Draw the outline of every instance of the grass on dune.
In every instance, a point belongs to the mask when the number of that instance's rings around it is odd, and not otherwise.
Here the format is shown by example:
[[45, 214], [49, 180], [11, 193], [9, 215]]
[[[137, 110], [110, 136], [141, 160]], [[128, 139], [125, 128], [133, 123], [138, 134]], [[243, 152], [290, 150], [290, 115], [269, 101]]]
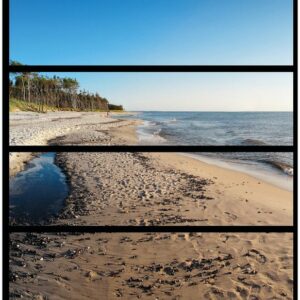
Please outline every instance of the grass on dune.
[[[39, 105], [35, 103], [30, 103], [26, 101], [18, 100], [13, 98], [9, 100], [9, 111], [11, 112], [22, 111], [41, 112], [42, 112], [40, 107], [39, 109]], [[52, 107], [44, 105], [43, 110], [43, 112], [49, 111], [53, 111], [58, 110], [54, 107]]]
[[[11, 112], [24, 111], [38, 112], [43, 113], [41, 112], [58, 111], [85, 111], [102, 112], [106, 112], [106, 110], [84, 110], [69, 108], [59, 108], [52, 106], [43, 105], [43, 111], [41, 111], [41, 107], [39, 107], [39, 105], [35, 103], [30, 103], [26, 101], [20, 100], [13, 98], [12, 97], [9, 101], [9, 111]], [[121, 113], [125, 111], [121, 110], [109, 110], [112, 112], [116, 112]]]

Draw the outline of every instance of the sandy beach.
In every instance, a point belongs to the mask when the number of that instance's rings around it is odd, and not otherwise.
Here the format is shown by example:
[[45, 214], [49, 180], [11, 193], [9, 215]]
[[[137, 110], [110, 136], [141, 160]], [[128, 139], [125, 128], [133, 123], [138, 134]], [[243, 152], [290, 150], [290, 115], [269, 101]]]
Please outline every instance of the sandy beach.
[[59, 153], [56, 159], [57, 163], [68, 176], [71, 191], [66, 203], [65, 209], [58, 219], [58, 224], [81, 225], [223, 225], [287, 225], [292, 223], [292, 193], [285, 191], [244, 174], [220, 168], [202, 163], [195, 159], [172, 153]]
[[37, 299], [246, 299], [293, 299], [293, 277], [292, 234], [286, 233], [146, 233], [123, 233], [69, 234], [65, 233], [53, 234], [35, 234], [13, 233], [10, 239], [10, 298]]
[[[212, 165], [177, 153], [57, 153], [56, 162], [66, 174], [70, 188], [70, 193], [65, 202], [65, 207], [58, 217], [50, 221], [51, 224], [86, 225], [231, 225], [291, 225], [293, 213], [293, 193], [246, 174]], [[68, 113], [69, 119], [56, 122], [65, 124], [52, 132], [47, 124], [53, 122], [53, 117], [46, 117], [51, 121], [43, 122], [46, 129], [37, 125], [31, 129], [32, 120], [27, 123], [28, 131], [38, 130], [39, 141], [49, 144], [64, 145], [74, 144], [87, 145], [137, 143], [137, 138], [135, 134], [135, 126], [138, 121], [121, 121], [97, 116], [89, 114], [79, 121], [84, 124], [89, 118], [89, 123], [78, 127], [68, 124], [77, 120]], [[23, 125], [16, 125], [13, 120], [11, 130], [11, 138], [15, 143], [18, 137], [25, 144], [25, 136], [22, 140], [18, 127]], [[16, 157], [20, 154], [14, 153], [11, 159], [11, 170], [16, 169], [20, 164]], [[51, 132], [51, 137], [47, 140], [43, 134], [44, 130]], [[101, 123], [91, 124], [93, 118], [101, 118]], [[61, 128], [77, 128], [73, 130], [62, 130]], [[16, 116], [11, 119], [16, 119], [21, 122]]]
[[[107, 113], [95, 112], [80, 112], [58, 111], [56, 112], [39, 113], [33, 112], [11, 112], [9, 122], [9, 144], [13, 146], [20, 145], [47, 145], [54, 139], [76, 132], [80, 133], [84, 136], [87, 135], [85, 142], [99, 140], [108, 145], [111, 143], [110, 139], [106, 133], [106, 131], [120, 126], [136, 124], [137, 121], [125, 121], [105, 116]], [[17, 154], [11, 154], [10, 161], [10, 175], [14, 175], [23, 168], [25, 163], [33, 157], [26, 153], [19, 153]], [[117, 116], [121, 113], [110, 113], [110, 116], [114, 115]], [[121, 114], [127, 114], [125, 112]]]

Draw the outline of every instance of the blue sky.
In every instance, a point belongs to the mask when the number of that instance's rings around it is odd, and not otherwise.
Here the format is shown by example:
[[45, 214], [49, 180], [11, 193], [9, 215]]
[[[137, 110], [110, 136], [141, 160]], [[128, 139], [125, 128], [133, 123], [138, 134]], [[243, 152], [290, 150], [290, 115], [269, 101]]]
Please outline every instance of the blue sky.
[[[118, 104], [122, 104], [126, 110], [141, 111], [147, 110], [176, 111], [293, 111], [293, 86], [292, 73], [119, 73], [115, 73], [55, 73], [56, 76], [77, 78], [80, 84], [80, 89], [84, 89], [91, 92], [97, 92], [102, 96], [107, 98], [111, 103]], [[54, 73], [46, 73], [44, 74], [53, 77]]]
[[84, 0], [10, 0], [10, 58], [28, 64], [97, 64], [101, 65], [114, 64], [242, 64], [292, 64], [292, 0]]

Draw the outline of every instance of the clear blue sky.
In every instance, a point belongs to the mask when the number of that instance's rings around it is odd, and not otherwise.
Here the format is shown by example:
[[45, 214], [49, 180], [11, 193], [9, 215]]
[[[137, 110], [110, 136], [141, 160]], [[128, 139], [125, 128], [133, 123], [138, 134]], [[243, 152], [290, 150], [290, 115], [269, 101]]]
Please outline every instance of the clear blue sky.
[[[293, 86], [292, 73], [55, 73], [61, 77], [68, 77], [77, 78], [80, 84], [80, 88], [92, 92], [97, 92], [102, 96], [107, 98], [111, 103], [118, 104], [122, 104], [126, 110], [137, 111], [151, 110], [174, 111], [293, 111]], [[54, 73], [43, 74], [53, 77]]]
[[292, 0], [84, 0], [10, 0], [10, 58], [26, 64], [183, 64], [292, 64]]

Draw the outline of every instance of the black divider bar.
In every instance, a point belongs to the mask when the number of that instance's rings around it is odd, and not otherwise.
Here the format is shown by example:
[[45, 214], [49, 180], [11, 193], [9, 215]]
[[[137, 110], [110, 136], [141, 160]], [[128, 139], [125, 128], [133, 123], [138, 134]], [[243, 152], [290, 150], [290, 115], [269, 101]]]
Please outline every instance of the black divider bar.
[[106, 146], [86, 145], [66, 145], [56, 146], [9, 146], [9, 151], [12, 152], [292, 152], [295, 150], [294, 146], [209, 146], [207, 145], [203, 146], [189, 145], [191, 146], [173, 145], [159, 145], [155, 146], [135, 145], [110, 145]]
[[21, 66], [9, 66], [9, 72], [292, 72], [297, 70], [293, 65], [23, 65]]
[[147, 232], [213, 232], [217, 233], [220, 232], [226, 233], [227, 232], [250, 232], [254, 233], [261, 232], [294, 232], [295, 228], [292, 226], [227, 226], [160, 226], [83, 226], [79, 225], [69, 226], [50, 226], [9, 226], [9, 232], [42, 232], [46, 233], [51, 232], [80, 232], [84, 233], [86, 232], [90, 233], [113, 232], [131, 232], [129, 233]]

